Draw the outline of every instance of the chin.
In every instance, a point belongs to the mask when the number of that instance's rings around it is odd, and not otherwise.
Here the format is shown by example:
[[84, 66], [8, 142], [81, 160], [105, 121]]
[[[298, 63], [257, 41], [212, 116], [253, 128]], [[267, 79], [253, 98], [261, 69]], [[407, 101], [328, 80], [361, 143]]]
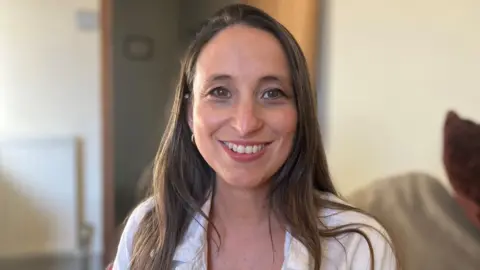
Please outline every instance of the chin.
[[256, 176], [247, 172], [242, 173], [238, 173], [221, 176], [217, 177], [218, 181], [222, 181], [227, 185], [234, 188], [243, 189], [255, 189], [266, 186], [266, 185], [270, 179], [263, 176]]

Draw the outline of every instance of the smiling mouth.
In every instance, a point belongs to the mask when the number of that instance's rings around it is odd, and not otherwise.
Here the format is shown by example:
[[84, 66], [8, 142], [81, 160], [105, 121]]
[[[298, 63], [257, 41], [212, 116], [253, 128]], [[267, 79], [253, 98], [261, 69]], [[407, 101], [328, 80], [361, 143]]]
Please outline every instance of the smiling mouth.
[[223, 141], [220, 142], [224, 144], [224, 145], [232, 151], [239, 154], [255, 154], [261, 151], [265, 148], [265, 146], [269, 145], [271, 143], [251, 144], [247, 145], [243, 144], [237, 144], [229, 142]]

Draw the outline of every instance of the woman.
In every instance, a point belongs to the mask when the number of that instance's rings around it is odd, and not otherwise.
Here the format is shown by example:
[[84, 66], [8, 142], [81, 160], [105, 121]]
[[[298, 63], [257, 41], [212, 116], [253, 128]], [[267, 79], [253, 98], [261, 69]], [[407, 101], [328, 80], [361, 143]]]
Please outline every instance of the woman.
[[316, 115], [316, 95], [310, 84], [305, 58], [299, 46], [289, 32], [275, 20], [260, 10], [246, 5], [231, 5], [219, 11], [204, 25], [187, 51], [183, 64], [171, 116], [156, 159], [152, 197], [136, 208], [128, 220], [118, 248], [113, 269], [395, 269], [395, 257], [382, 227], [371, 218], [349, 206], [339, 199], [329, 176]]

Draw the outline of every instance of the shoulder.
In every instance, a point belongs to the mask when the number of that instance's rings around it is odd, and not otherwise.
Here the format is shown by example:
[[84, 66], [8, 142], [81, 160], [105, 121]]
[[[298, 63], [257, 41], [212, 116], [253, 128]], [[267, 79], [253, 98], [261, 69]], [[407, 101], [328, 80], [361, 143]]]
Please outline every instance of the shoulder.
[[129, 269], [129, 265], [130, 263], [133, 246], [133, 241], [135, 234], [137, 231], [140, 223], [147, 214], [153, 209], [154, 205], [154, 198], [148, 198], [148, 199], [139, 204], [132, 212], [127, 221], [123, 230], [118, 246], [113, 266], [113, 270], [120, 270]]
[[[349, 269], [368, 269], [372, 264], [372, 255], [375, 269], [386, 269], [384, 270], [396, 269], [396, 259], [390, 237], [386, 230], [377, 220], [370, 216], [361, 212], [352, 210], [340, 210], [335, 207], [324, 207], [319, 214], [322, 225], [329, 229], [342, 228], [345, 232], [332, 239], [326, 240], [327, 257], [337, 265], [343, 263]], [[334, 203], [344, 204], [349, 206], [350, 205], [333, 194], [324, 193], [319, 196]]]
[[356, 191], [349, 195], [349, 201], [361, 208], [370, 211], [376, 211], [397, 206], [400, 204], [405, 207], [416, 207], [412, 202], [422, 201], [426, 196], [441, 196], [440, 200], [450, 197], [446, 189], [437, 178], [425, 173], [417, 172], [410, 172], [412, 173], [401, 174], [379, 179]]
[[387, 228], [393, 236], [396, 243], [402, 242], [406, 234], [417, 232], [420, 226], [426, 228], [433, 225], [433, 223], [440, 218], [447, 218], [449, 212], [459, 212], [454, 200], [447, 188], [442, 184], [440, 180], [428, 174], [414, 172], [405, 174], [395, 175], [380, 179], [354, 192], [348, 196], [348, 201], [357, 207], [373, 215], [381, 221]]

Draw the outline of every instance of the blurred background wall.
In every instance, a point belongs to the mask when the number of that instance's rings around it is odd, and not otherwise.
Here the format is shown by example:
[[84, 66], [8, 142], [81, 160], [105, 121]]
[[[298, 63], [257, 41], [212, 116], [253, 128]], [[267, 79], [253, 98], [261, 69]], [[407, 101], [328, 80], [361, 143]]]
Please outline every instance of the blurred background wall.
[[[134, 192], [138, 178], [144, 168], [153, 158], [163, 131], [165, 106], [174, 86], [174, 81], [179, 65], [179, 22], [180, 8], [179, 1], [171, 0], [161, 1], [116, 1], [113, 7], [113, 82], [114, 134], [114, 165], [116, 224], [121, 223], [125, 218], [135, 203]], [[125, 39], [131, 35], [152, 38], [153, 54], [149, 60], [131, 60], [125, 56]]]
[[[100, 252], [102, 248], [103, 193], [102, 144], [101, 140], [100, 35], [95, 17], [99, 11], [99, 0], [58, 1], [54, 0], [35, 1], [23, 0], [0, 0], [0, 138], [5, 141], [0, 148], [3, 151], [12, 145], [9, 141], [21, 139], [25, 142], [7, 153], [21, 153], [18, 151], [37, 151], [38, 147], [48, 141], [52, 142], [52, 149], [62, 149], [66, 155], [70, 149], [62, 148], [63, 140], [78, 139], [82, 146], [78, 167], [83, 192], [82, 205], [71, 205], [71, 211], [83, 211], [83, 222], [93, 226], [95, 235], [92, 245], [93, 252]], [[73, 182], [68, 187], [59, 182], [71, 180], [62, 178], [62, 170], [74, 161], [74, 157], [66, 156], [62, 163], [58, 163], [59, 159], [44, 156], [47, 161], [51, 158], [50, 169], [58, 168], [59, 172], [51, 171], [44, 174], [59, 176], [50, 180], [46, 195], [56, 202], [59, 208], [71, 201], [62, 199], [61, 194], [68, 191], [61, 188], [75, 188], [78, 184]], [[41, 184], [33, 178], [7, 177], [5, 173], [0, 180], [0, 190], [6, 190], [6, 185], [18, 185], [17, 193], [25, 192], [22, 197], [33, 200], [32, 204], [42, 204], [42, 198], [36, 198], [34, 193], [29, 193], [27, 187]], [[17, 216], [17, 227], [26, 238], [30, 229], [35, 231], [36, 223], [25, 223], [22, 216]], [[35, 169], [37, 161], [18, 160], [26, 171]], [[0, 157], [0, 171], [6, 171], [5, 155], [3, 161]], [[0, 231], [2, 231], [2, 222], [8, 218], [3, 215], [0, 219]], [[0, 254], [12, 254], [7, 246]], [[10, 204], [0, 204], [0, 208], [15, 207]], [[65, 240], [76, 239], [77, 235], [68, 235]], [[79, 13], [84, 14], [82, 22], [78, 20]], [[44, 154], [51, 153], [46, 147]], [[18, 215], [28, 215], [26, 211]], [[16, 249], [20, 255], [23, 250]], [[0, 213], [7, 213], [5, 208]], [[49, 210], [55, 212], [55, 208]]]
[[379, 177], [416, 169], [428, 172], [446, 181], [442, 167], [441, 153], [442, 149], [442, 126], [446, 110], [452, 108], [467, 117], [480, 120], [480, 32], [477, 27], [480, 23], [480, 2], [472, 0], [447, 1], [443, 0], [404, 0], [392, 1], [370, 0], [344, 0], [340, 1], [328, 1], [325, 40], [327, 48], [324, 52], [326, 59], [326, 83], [326, 129], [329, 160], [336, 183], [342, 193], [348, 193]]

